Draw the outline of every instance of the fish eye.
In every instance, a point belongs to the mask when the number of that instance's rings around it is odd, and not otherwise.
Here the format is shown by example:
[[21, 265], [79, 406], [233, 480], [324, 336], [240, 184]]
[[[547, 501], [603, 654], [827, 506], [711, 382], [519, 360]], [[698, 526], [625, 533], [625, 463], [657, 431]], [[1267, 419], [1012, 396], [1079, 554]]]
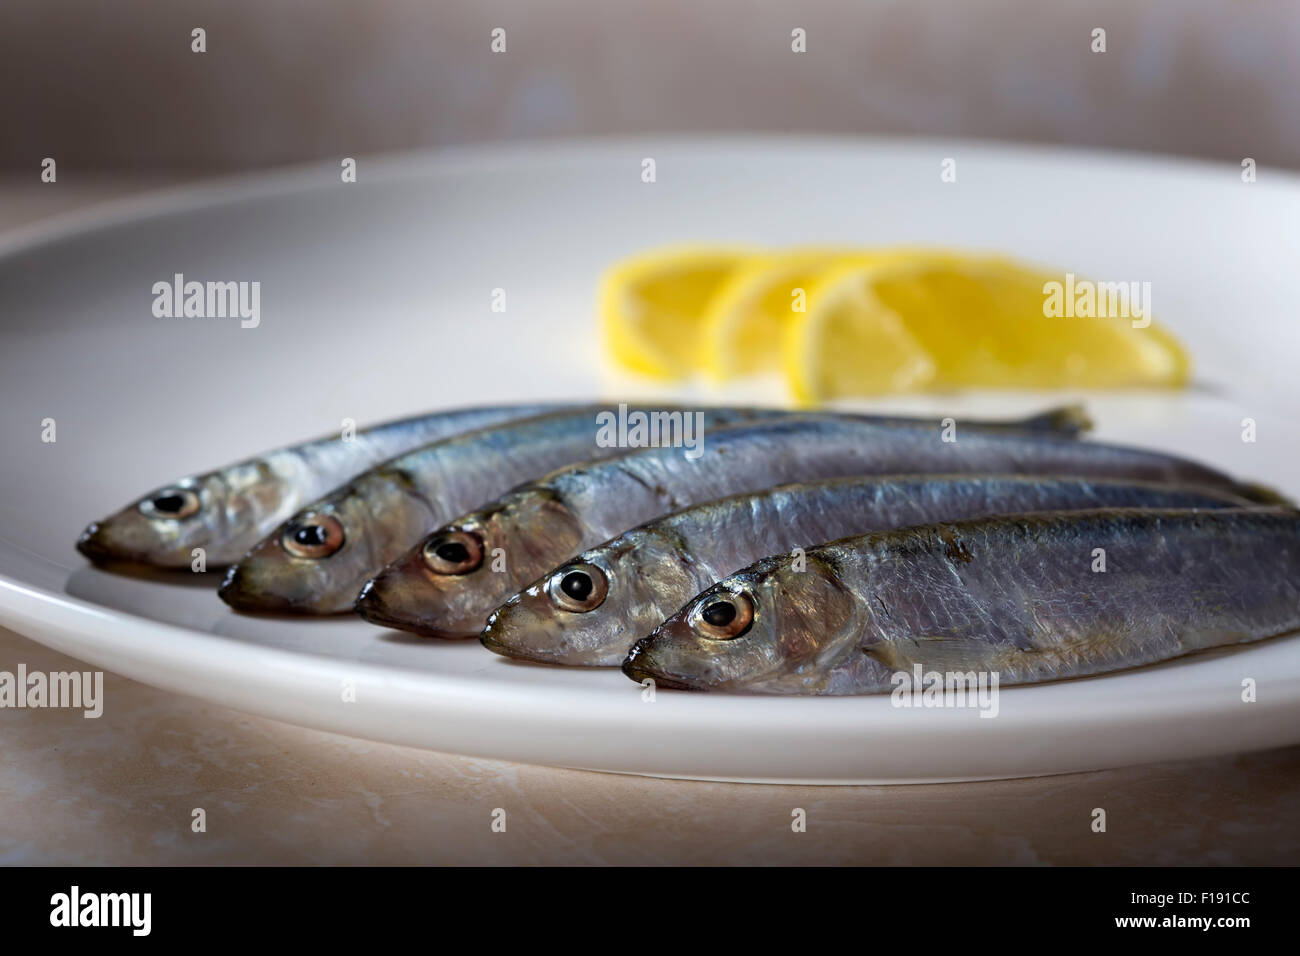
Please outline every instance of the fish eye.
[[443, 532], [428, 540], [422, 549], [425, 563], [437, 574], [460, 575], [472, 572], [481, 566], [483, 555], [483, 543], [481, 538], [476, 532], [463, 530]]
[[552, 602], [561, 609], [577, 613], [589, 612], [600, 606], [608, 594], [608, 578], [601, 569], [593, 565], [584, 563], [565, 566], [553, 574], [547, 586], [547, 592]]
[[281, 544], [288, 553], [297, 557], [313, 559], [319, 559], [331, 556], [342, 547], [345, 537], [343, 526], [337, 518], [328, 514], [314, 514], [292, 521], [281, 536]]
[[193, 489], [184, 487], [168, 487], [160, 490], [139, 502], [138, 509], [146, 517], [160, 519], [182, 520], [195, 514], [200, 509], [200, 500], [198, 495]]
[[754, 603], [751, 597], [743, 591], [737, 591], [709, 596], [696, 607], [691, 616], [691, 626], [703, 636], [715, 640], [729, 640], [741, 636], [749, 630], [754, 618]]

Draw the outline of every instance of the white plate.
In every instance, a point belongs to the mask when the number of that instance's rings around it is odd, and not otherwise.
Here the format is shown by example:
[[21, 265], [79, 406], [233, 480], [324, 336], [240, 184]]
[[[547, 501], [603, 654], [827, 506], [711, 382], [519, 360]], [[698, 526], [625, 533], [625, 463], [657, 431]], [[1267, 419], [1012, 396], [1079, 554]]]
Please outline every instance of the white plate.
[[[979, 719], [973, 710], [896, 710], [887, 698], [779, 699], [660, 693], [652, 704], [617, 671], [582, 671], [514, 664], [469, 643], [421, 642], [350, 619], [304, 621], [235, 616], [214, 596], [212, 580], [177, 583], [124, 577], [89, 567], [72, 548], [83, 525], [172, 477], [336, 428], [345, 416], [365, 422], [450, 404], [654, 391], [604, 370], [593, 331], [593, 283], [611, 259], [657, 243], [685, 240], [841, 243], [929, 242], [998, 249], [1099, 279], [1151, 281], [1155, 311], [1189, 343], [1199, 361], [1196, 389], [1183, 395], [1085, 395], [1102, 436], [1189, 454], [1300, 495], [1293, 375], [1300, 362], [1294, 314], [1300, 184], [1268, 169], [1244, 185], [1236, 169], [1159, 159], [963, 143], [745, 139], [711, 141], [666, 139], [481, 149], [360, 163], [360, 182], [344, 185], [334, 164], [167, 194], [12, 237], [0, 246], [3, 490], [0, 497], [0, 620], [55, 649], [142, 681], [296, 723], [410, 745], [525, 762], [696, 778], [846, 783], [952, 780], [1063, 772], [1300, 742], [1300, 646], [1294, 638], [1108, 677], [1002, 691], [997, 719]], [[242, 330], [234, 320], [153, 318], [151, 286], [179, 272], [198, 280], [260, 280], [262, 325]], [[947, 414], [1014, 414], [1063, 396], [983, 394], [893, 401], [876, 407]], [[708, 397], [783, 399], [775, 385], [762, 384]], [[958, 182], [941, 183], [940, 161], [957, 158]], [[1241, 703], [1241, 681], [1258, 680], [1258, 703]], [[658, 182], [641, 182], [641, 158], [655, 157]], [[41, 443], [42, 419], [57, 420], [57, 442]], [[1242, 443], [1241, 420], [1257, 421], [1258, 442]], [[492, 289], [506, 289], [507, 312], [490, 311]]]

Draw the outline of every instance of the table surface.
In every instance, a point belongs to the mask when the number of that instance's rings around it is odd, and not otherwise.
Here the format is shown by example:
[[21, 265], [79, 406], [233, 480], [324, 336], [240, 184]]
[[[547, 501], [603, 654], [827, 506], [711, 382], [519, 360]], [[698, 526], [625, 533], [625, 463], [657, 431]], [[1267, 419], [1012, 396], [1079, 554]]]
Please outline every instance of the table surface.
[[[304, 729], [249, 715], [105, 674], [103, 716], [85, 720], [80, 711], [0, 709], [0, 864], [604, 864], [808, 863], [1010, 865], [1062, 864], [1205, 865], [1295, 863], [1300, 854], [1300, 747], [1200, 761], [1023, 780], [900, 787], [803, 787], [686, 782], [553, 769], [425, 752]], [[0, 230], [139, 191], [196, 178], [193, 172], [81, 175], [61, 167], [57, 185], [40, 184], [37, 174], [0, 175]], [[75, 660], [0, 628], [0, 672], [85, 670]], [[795, 833], [790, 824], [796, 807], [806, 811], [807, 831]], [[1106, 810], [1106, 833], [1093, 832], [1094, 808]], [[204, 810], [205, 831], [191, 827], [197, 809]], [[505, 832], [492, 826], [504, 810]]]

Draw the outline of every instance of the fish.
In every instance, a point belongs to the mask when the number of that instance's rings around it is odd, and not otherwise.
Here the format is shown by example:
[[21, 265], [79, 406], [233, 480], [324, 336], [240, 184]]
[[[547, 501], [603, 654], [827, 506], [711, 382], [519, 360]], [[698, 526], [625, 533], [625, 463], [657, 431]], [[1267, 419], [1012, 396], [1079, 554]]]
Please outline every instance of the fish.
[[1291, 508], [1250, 509], [1108, 509], [1020, 514], [924, 525], [844, 539], [807, 550], [802, 570], [788, 554], [766, 558], [706, 589], [634, 646], [622, 668], [627, 677], [669, 688], [779, 695], [846, 695], [891, 693], [916, 675], [1002, 686], [1091, 676], [1168, 660], [1205, 649], [1260, 641], [1300, 630], [1300, 514]]
[[191, 569], [196, 558], [195, 549], [202, 549], [203, 562], [209, 570], [227, 567], [298, 508], [378, 463], [429, 442], [490, 425], [534, 416], [561, 407], [557, 404], [520, 404], [447, 410], [372, 426], [344, 437], [341, 433], [278, 449], [218, 469], [182, 477], [149, 492], [112, 515], [89, 524], [76, 543], [77, 549], [95, 564], [132, 563], [160, 568]]
[[[598, 438], [607, 408], [586, 406], [479, 429], [431, 443], [371, 468], [286, 518], [230, 568], [217, 594], [238, 611], [320, 615], [350, 611], [366, 580], [441, 522], [524, 481], [569, 462], [596, 459], [626, 451], [614, 445], [602, 446]], [[710, 428], [761, 417], [787, 415], [779, 410], [748, 408], [714, 408], [701, 411], [703, 427]], [[669, 415], [675, 410], [658, 408], [653, 411]]]
[[508, 597], [571, 557], [636, 525], [704, 501], [796, 481], [897, 473], [1015, 473], [1113, 477], [1200, 485], [1240, 493], [1232, 477], [1195, 462], [1156, 452], [1035, 434], [965, 428], [947, 442], [945, 430], [929, 426], [810, 416], [740, 425], [714, 432], [700, 460], [687, 461], [670, 449], [641, 449], [597, 462], [575, 464], [557, 470], [439, 528], [367, 583], [357, 601], [357, 611], [369, 621], [431, 637], [458, 638], [480, 636], [490, 613]]
[[479, 639], [487, 649], [516, 659], [571, 666], [620, 666], [635, 643], [710, 585], [768, 555], [792, 552], [837, 539], [900, 527], [1012, 512], [1135, 507], [1162, 508], [1241, 508], [1251, 504], [1238, 495], [1218, 490], [1135, 481], [1048, 476], [988, 475], [913, 475], [839, 479], [787, 485], [754, 493], [735, 495], [680, 510], [622, 533], [542, 576], [491, 613]]
[[[619, 441], [695, 443], [702, 439], [701, 431], [749, 421], [790, 417], [786, 410], [750, 407], [687, 409], [670, 406], [651, 407], [619, 403], [616, 409], [595, 403], [505, 423], [431, 443], [379, 464], [283, 518], [229, 570], [218, 592], [223, 601], [240, 611], [316, 615], [349, 612], [366, 581], [438, 525], [524, 481], [575, 461], [596, 460], [626, 451]], [[1079, 408], [1067, 406], [1018, 420], [973, 424], [980, 429], [1061, 436], [1070, 441], [1090, 424]], [[863, 420], [916, 423], [918, 419], [855, 415]], [[678, 457], [691, 451], [675, 446], [670, 453]], [[637, 422], [654, 426], [635, 433]]]

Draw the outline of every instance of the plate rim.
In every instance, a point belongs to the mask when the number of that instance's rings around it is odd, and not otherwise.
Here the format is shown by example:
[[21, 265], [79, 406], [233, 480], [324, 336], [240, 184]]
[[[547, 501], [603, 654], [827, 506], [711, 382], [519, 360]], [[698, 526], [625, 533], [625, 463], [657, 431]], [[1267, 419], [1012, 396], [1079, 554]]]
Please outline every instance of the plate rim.
[[[439, 165], [478, 166], [484, 162], [533, 162], [540, 151], [552, 158], [570, 153], [587, 155], [595, 151], [615, 151], [653, 144], [708, 150], [723, 148], [839, 149], [850, 148], [965, 148], [987, 153], [1031, 154], [1060, 160], [1081, 159], [1140, 168], [1175, 168], [1188, 173], [1223, 174], [1238, 168], [1225, 160], [1150, 151], [965, 136], [944, 137], [879, 134], [867, 135], [802, 132], [782, 135], [742, 132], [698, 135], [677, 131], [661, 134], [618, 134], [577, 137], [555, 136], [521, 140], [476, 142], [384, 151], [353, 157], [368, 170], [356, 185], [375, 179], [386, 182], [399, 181]], [[194, 180], [142, 191], [62, 212], [0, 232], [0, 259], [94, 232], [279, 193], [286, 187], [304, 190], [333, 183], [321, 174], [338, 172], [332, 160], [319, 159], [228, 173], [210, 172]], [[1300, 171], [1271, 166], [1256, 166], [1268, 172], [1268, 180], [1300, 189]]]

